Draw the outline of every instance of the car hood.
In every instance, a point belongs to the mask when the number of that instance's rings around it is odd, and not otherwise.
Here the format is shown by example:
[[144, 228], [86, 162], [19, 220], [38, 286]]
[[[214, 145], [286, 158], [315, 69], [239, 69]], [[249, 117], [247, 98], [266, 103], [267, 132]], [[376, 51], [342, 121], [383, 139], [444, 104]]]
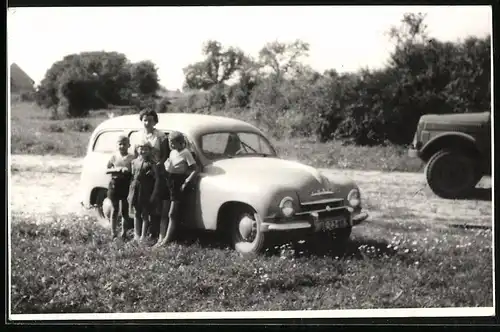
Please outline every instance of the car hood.
[[[354, 184], [352, 180], [345, 176], [337, 173], [329, 172], [324, 172], [309, 166], [293, 161], [270, 157], [237, 157], [235, 158], [220, 160], [213, 163], [213, 167], [233, 180], [233, 184], [237, 181], [243, 181], [254, 187], [274, 189], [291, 190], [295, 191], [301, 201], [312, 201], [337, 197], [345, 195], [345, 191], [347, 187], [351, 188]], [[331, 193], [326, 193], [313, 195], [313, 193], [318, 191], [325, 192], [329, 191]]]

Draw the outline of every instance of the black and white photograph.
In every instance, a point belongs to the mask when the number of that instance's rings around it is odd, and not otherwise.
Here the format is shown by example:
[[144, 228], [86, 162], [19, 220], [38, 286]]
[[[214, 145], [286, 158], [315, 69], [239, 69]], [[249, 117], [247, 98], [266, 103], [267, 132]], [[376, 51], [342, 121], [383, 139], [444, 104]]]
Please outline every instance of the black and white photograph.
[[495, 315], [494, 291], [493, 88], [492, 7], [487, 5], [451, 6], [389, 6], [292, 5], [279, 6], [11, 7], [7, 7], [7, 173], [8, 213], [6, 238], [8, 315], [9, 321], [236, 319], [272, 318], [490, 317]]

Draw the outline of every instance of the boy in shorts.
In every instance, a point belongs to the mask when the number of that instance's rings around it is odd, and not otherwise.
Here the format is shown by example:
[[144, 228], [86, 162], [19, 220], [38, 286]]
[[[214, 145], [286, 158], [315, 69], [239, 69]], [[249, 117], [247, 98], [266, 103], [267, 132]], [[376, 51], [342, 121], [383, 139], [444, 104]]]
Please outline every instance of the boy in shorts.
[[165, 163], [165, 168], [168, 173], [167, 178], [167, 183], [170, 194], [170, 206], [167, 230], [167, 220], [162, 219], [160, 226], [160, 236], [157, 245], [161, 246], [173, 239], [174, 232], [179, 223], [179, 207], [184, 191], [196, 175], [198, 171], [195, 161], [191, 153], [186, 147], [186, 142], [184, 136], [179, 132], [171, 132], [168, 137], [171, 150], [168, 158]]
[[120, 235], [123, 240], [126, 235], [128, 219], [129, 218], [128, 209], [129, 209], [127, 199], [131, 175], [131, 165], [132, 161], [135, 157], [127, 152], [130, 145], [128, 137], [125, 135], [119, 135], [117, 142], [118, 151], [112, 155], [107, 165], [107, 173], [112, 175], [108, 187], [108, 197], [111, 202], [110, 220], [111, 224], [112, 235], [113, 239], [117, 237], [117, 231], [118, 215], [121, 202], [122, 231]]

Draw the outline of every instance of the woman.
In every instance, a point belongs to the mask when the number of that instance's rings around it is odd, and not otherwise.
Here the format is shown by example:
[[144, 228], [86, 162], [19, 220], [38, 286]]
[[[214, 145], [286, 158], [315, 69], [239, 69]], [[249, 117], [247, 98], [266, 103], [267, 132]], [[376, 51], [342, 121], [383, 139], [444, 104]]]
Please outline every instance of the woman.
[[[160, 182], [158, 197], [158, 201], [156, 205], [156, 210], [152, 217], [152, 228], [151, 233], [156, 236], [159, 230], [160, 220], [167, 218], [167, 220], [170, 207], [169, 193], [166, 181], [166, 173], [164, 164], [169, 155], [170, 151], [168, 140], [166, 135], [154, 127], [159, 123], [158, 115], [154, 110], [147, 108], [140, 112], [139, 117], [144, 127], [140, 134], [139, 141], [146, 141], [150, 143], [152, 158], [159, 170]], [[135, 156], [138, 156], [136, 147], [134, 149]]]

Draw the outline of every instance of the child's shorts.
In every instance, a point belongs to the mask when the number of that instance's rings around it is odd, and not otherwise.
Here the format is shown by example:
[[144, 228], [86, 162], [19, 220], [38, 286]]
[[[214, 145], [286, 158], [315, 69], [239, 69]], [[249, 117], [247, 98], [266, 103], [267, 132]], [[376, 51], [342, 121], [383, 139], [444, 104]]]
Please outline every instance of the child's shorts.
[[130, 182], [128, 179], [121, 177], [112, 177], [112, 178], [109, 183], [108, 188], [108, 198], [113, 201], [122, 200], [126, 200], [128, 195]]
[[183, 192], [181, 190], [182, 186], [185, 181], [187, 177], [185, 174], [174, 174], [172, 173], [168, 175], [167, 180], [168, 187], [170, 196], [170, 200], [175, 201], [179, 201], [181, 200], [183, 196]]

